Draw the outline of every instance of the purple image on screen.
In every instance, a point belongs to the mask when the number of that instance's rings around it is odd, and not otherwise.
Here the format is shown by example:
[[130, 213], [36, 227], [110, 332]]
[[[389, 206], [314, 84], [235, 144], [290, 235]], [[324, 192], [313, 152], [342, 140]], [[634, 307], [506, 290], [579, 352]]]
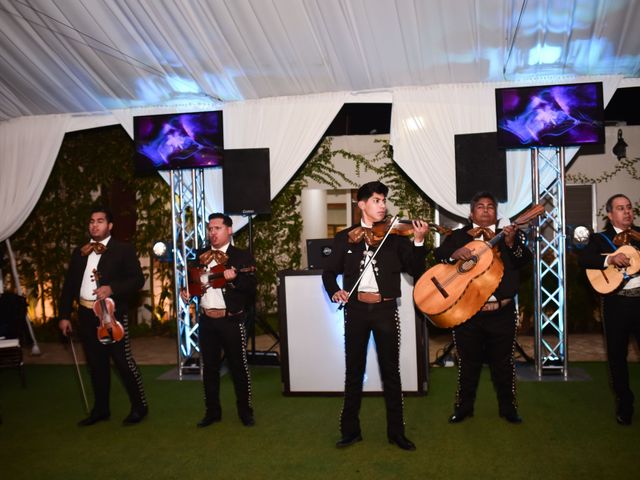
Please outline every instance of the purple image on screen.
[[136, 154], [135, 162], [137, 171], [142, 173], [157, 170], [221, 166], [223, 157], [222, 112], [205, 112], [135, 117], [134, 122], [134, 139]]
[[585, 144], [602, 143], [604, 133], [602, 95], [602, 86], [598, 83], [586, 83], [582, 84], [496, 89], [496, 96], [498, 136], [498, 144], [505, 148], [518, 148], [533, 146], [564, 146]]

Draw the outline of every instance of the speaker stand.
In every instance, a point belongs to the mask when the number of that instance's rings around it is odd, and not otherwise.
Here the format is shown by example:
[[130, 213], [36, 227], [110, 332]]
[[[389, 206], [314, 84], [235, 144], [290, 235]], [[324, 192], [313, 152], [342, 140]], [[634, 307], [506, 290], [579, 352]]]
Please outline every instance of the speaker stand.
[[[280, 340], [278, 333], [269, 325], [267, 321], [258, 316], [256, 312], [256, 299], [255, 296], [251, 299], [248, 309], [246, 323], [251, 343], [251, 348], [247, 350], [247, 359], [250, 364], [257, 365], [280, 365], [279, 357], [274, 348], [279, 344]], [[256, 349], [256, 325], [259, 325], [261, 328], [275, 339], [275, 343], [267, 350], [260, 351]], [[249, 251], [253, 257], [253, 235], [252, 214], [248, 213], [248, 241]]]

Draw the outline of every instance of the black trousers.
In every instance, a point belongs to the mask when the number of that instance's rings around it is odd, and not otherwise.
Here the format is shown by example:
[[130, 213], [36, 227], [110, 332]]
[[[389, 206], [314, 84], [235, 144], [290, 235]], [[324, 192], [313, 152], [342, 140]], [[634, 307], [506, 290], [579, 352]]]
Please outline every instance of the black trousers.
[[234, 385], [238, 415], [242, 420], [253, 415], [251, 384], [246, 353], [246, 332], [244, 323], [245, 315], [241, 314], [232, 317], [210, 318], [203, 314], [200, 316], [199, 331], [199, 341], [201, 358], [203, 363], [203, 380], [205, 403], [208, 415], [221, 416], [220, 393], [220, 371], [223, 349], [231, 373]]
[[128, 331], [128, 319], [125, 315], [118, 319], [125, 331], [125, 336], [121, 341], [106, 345], [100, 343], [97, 338], [97, 328], [99, 324], [99, 320], [91, 309], [79, 306], [79, 335], [83, 346], [89, 369], [95, 400], [92, 415], [110, 415], [109, 399], [111, 374], [110, 369], [110, 360], [112, 360], [128, 394], [132, 410], [139, 411], [147, 407], [147, 403], [139, 370], [132, 355]]
[[351, 435], [360, 433], [359, 413], [361, 405], [363, 382], [366, 366], [367, 346], [372, 332], [376, 346], [378, 362], [383, 386], [386, 409], [387, 433], [391, 436], [404, 434], [403, 403], [399, 363], [400, 337], [400, 326], [396, 300], [374, 304], [366, 304], [353, 300], [346, 306], [345, 317], [345, 361], [346, 365], [344, 399], [340, 420], [340, 430], [343, 435]]
[[484, 361], [488, 361], [492, 379], [497, 395], [500, 416], [516, 412], [517, 408], [516, 398], [514, 353], [517, 315], [513, 303], [511, 303], [500, 309], [490, 312], [480, 312], [464, 323], [454, 328], [453, 337], [458, 355], [458, 384], [454, 411], [458, 414], [468, 414], [473, 412], [477, 389], [481, 371]]
[[630, 388], [628, 366], [627, 360], [629, 339], [633, 335], [640, 348], [640, 297], [627, 297], [616, 295], [610, 295], [603, 298], [603, 308], [604, 326], [607, 348], [607, 354], [612, 388], [616, 397], [617, 407], [617, 413], [630, 416], [633, 412], [634, 396]]

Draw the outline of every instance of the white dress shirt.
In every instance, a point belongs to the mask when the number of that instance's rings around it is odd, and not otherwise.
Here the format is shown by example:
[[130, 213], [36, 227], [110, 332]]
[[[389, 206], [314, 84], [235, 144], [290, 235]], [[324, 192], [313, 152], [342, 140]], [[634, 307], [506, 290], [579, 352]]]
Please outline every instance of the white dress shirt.
[[[88, 301], [96, 301], [96, 296], [94, 291], [97, 287], [93, 273], [93, 270], [97, 268], [100, 259], [100, 255], [93, 251], [87, 256], [87, 264], [84, 273], [80, 291], [80, 299]], [[99, 242], [106, 247], [111, 237], [111, 235]], [[92, 241], [91, 243], [97, 243]]]

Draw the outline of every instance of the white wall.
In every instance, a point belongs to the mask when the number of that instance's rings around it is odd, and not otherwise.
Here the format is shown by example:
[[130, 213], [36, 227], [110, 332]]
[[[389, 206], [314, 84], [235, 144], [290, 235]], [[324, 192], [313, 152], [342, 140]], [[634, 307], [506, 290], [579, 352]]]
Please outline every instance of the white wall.
[[[613, 172], [619, 163], [612, 151], [618, 140], [617, 135], [618, 129], [622, 129], [622, 135], [627, 145], [627, 159], [640, 158], [640, 126], [617, 126], [615, 127], [606, 127], [606, 143], [602, 154], [585, 155], [580, 152], [574, 161], [566, 171], [567, 176], [581, 174], [591, 178], [598, 178], [605, 172]], [[628, 196], [634, 204], [640, 201], [640, 181], [633, 178], [626, 170], [622, 170], [606, 182], [596, 183], [596, 208], [601, 209], [601, 213], [598, 217], [598, 229], [602, 229], [604, 224], [601, 218], [604, 213], [604, 204], [609, 197], [618, 193], [622, 193]], [[640, 162], [635, 165], [637, 171], [640, 175]], [[568, 180], [567, 183], [575, 183]]]

